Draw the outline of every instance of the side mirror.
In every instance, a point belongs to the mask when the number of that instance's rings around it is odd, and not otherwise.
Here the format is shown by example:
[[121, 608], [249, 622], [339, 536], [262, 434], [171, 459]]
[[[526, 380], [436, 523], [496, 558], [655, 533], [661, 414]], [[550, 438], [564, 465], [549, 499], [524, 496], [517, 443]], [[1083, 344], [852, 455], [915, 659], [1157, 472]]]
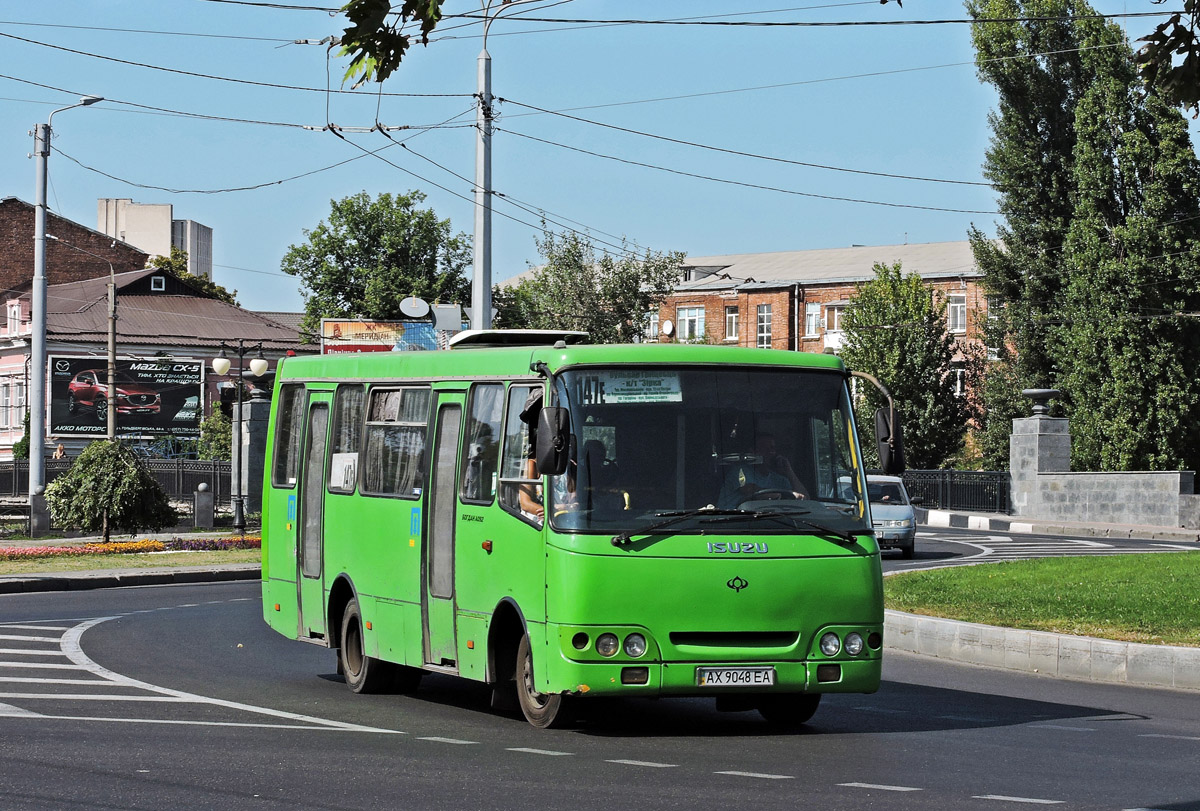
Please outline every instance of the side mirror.
[[902, 430], [899, 421], [889, 419], [889, 409], [881, 408], [875, 412], [875, 431], [879, 457], [884, 473], [890, 475], [898, 475], [905, 470]]
[[539, 475], [559, 475], [565, 471], [568, 463], [570, 430], [568, 409], [560, 407], [543, 407], [539, 414], [536, 437], [535, 459]]
[[914, 505], [921, 505], [924, 501], [923, 497], [918, 496], [916, 497], [910, 497], [910, 503]]

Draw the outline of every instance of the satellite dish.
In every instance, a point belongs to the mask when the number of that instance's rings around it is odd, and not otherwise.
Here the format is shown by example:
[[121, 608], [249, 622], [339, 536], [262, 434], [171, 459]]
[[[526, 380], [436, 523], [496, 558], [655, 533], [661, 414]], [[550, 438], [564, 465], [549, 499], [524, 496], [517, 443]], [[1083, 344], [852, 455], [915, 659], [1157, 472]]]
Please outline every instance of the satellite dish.
[[670, 336], [674, 330], [674, 323], [669, 319], [665, 319], [662, 323], [660, 328], [662, 333], [665, 335]]
[[411, 318], [421, 318], [427, 315], [430, 311], [429, 303], [413, 295], [402, 300], [399, 306], [401, 313]]

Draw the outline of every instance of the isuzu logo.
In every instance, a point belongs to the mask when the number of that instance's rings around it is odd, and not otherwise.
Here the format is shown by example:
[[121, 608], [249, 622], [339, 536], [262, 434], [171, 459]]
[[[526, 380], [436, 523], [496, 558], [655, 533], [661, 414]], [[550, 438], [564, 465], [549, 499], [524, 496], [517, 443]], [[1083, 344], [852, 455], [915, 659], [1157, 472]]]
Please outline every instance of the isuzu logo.
[[741, 542], [709, 542], [707, 545], [709, 554], [768, 554], [768, 543]]
[[738, 593], [749, 585], [747, 581], [739, 576], [737, 576], [727, 581], [726, 585]]

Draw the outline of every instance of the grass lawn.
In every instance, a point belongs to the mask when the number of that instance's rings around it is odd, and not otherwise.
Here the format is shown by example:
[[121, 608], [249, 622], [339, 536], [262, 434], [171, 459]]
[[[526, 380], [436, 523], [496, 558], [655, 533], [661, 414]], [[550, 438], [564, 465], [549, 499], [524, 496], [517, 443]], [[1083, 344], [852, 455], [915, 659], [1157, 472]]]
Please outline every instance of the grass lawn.
[[1098, 557], [1068, 557], [957, 567], [889, 576], [884, 580], [886, 605], [889, 609], [991, 625], [1155, 644], [1200, 646], [1200, 553], [1165, 553]]
[[11, 575], [34, 575], [46, 573], [71, 572], [112, 569], [133, 569], [190, 566], [208, 566], [239, 563], [258, 563], [261, 559], [261, 551], [257, 549], [233, 549], [235, 550], [165, 552], [138, 554], [99, 554], [71, 557], [62, 556], [41, 558], [30, 560], [0, 561], [0, 576]]

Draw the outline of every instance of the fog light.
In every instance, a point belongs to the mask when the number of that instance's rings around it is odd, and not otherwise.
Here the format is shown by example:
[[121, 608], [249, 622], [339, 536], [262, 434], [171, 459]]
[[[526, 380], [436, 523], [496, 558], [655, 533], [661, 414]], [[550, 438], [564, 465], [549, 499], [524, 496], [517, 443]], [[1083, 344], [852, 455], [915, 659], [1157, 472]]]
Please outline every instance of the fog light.
[[647, 649], [647, 644], [643, 635], [637, 633], [633, 633], [626, 637], [623, 647], [625, 654], [631, 658], [638, 658], [644, 655]]
[[611, 657], [615, 655], [619, 648], [619, 641], [616, 635], [609, 633], [604, 633], [599, 636], [596, 641], [596, 650], [602, 656], [607, 657]]
[[882, 645], [882, 635], [878, 632], [872, 632], [868, 637], [868, 644], [871, 649], [878, 650]]
[[841, 667], [837, 664], [823, 664], [817, 666], [817, 678], [818, 682], [823, 683], [837, 682], [841, 680]]
[[839, 638], [836, 633], [830, 632], [823, 635], [820, 640], [820, 650], [827, 656], [834, 656], [838, 654], [841, 648], [841, 643]]
[[573, 646], [578, 650], [585, 650], [590, 642], [589, 636], [586, 633], [581, 632], [574, 634], [572, 641]]
[[860, 634], [853, 632], [848, 634], [845, 640], [845, 647], [846, 653], [852, 656], [857, 656], [862, 652], [864, 645], [864, 641]]
[[648, 684], [649, 671], [648, 667], [624, 667], [621, 671], [621, 684]]

